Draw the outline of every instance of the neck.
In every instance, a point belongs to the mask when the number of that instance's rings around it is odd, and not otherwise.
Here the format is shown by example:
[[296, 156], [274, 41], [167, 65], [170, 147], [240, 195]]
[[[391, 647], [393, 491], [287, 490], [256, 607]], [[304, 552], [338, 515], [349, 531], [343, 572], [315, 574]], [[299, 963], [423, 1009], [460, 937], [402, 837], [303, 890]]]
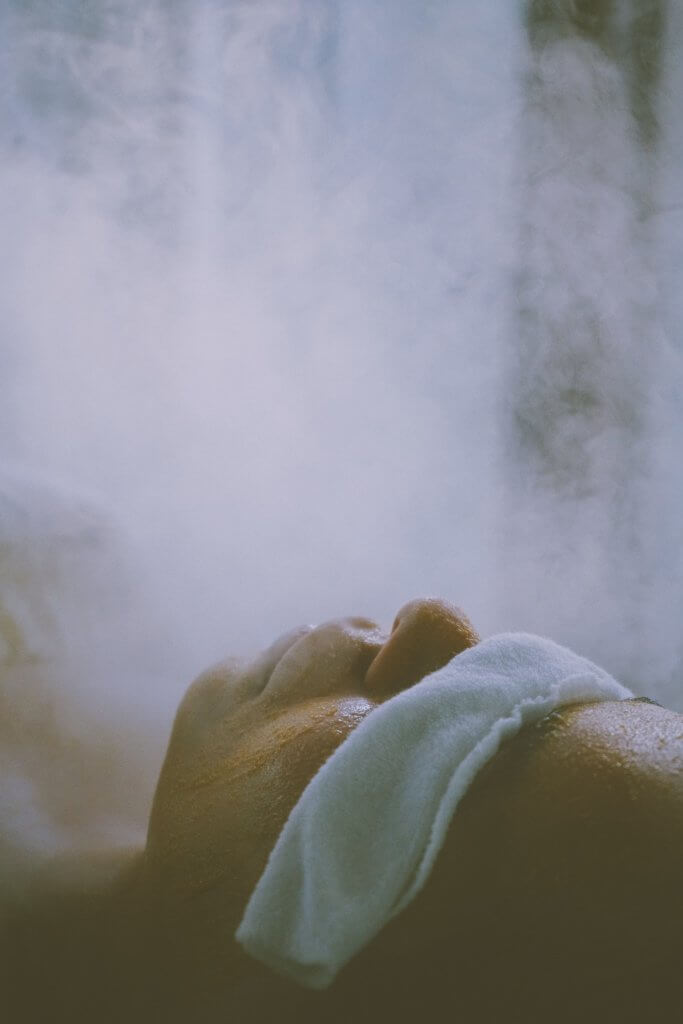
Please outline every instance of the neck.
[[3, 913], [2, 929], [0, 933], [0, 956], [7, 969], [3, 1003], [10, 1008], [9, 1016], [13, 1021], [115, 1019], [114, 1004], [130, 986], [138, 951], [139, 879], [142, 857], [139, 848], [76, 853], [54, 859], [33, 872], [31, 880]]

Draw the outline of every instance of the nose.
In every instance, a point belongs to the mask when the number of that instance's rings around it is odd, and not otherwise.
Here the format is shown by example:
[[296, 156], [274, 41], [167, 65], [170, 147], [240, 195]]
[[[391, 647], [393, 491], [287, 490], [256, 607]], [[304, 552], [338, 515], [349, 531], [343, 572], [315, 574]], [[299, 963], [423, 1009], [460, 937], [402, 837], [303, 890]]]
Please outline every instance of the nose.
[[389, 639], [381, 648], [368, 668], [365, 681], [367, 691], [377, 699], [385, 699], [412, 685], [447, 663], [458, 654], [479, 642], [479, 637], [471, 623], [460, 609], [441, 599], [429, 598], [414, 600], [403, 606], [396, 616]]

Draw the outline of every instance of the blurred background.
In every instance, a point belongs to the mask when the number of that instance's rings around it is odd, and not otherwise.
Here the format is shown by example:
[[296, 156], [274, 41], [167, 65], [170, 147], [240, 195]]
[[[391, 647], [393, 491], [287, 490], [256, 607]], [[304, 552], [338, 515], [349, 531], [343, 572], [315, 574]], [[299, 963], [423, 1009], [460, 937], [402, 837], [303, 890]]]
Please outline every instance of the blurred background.
[[0, 9], [0, 217], [4, 239], [0, 296], [0, 740], [3, 745], [0, 808], [8, 846], [65, 847], [79, 828], [89, 843], [140, 832], [177, 700], [194, 674], [228, 653], [248, 655], [293, 625], [356, 612], [390, 625], [397, 607], [414, 596], [440, 594], [463, 606], [483, 634], [517, 628], [550, 635], [598, 661], [636, 690], [683, 710], [681, 675], [681, 352], [683, 236], [683, 8], [666, 0], [478, 0], [94, 0], [6, 0]]

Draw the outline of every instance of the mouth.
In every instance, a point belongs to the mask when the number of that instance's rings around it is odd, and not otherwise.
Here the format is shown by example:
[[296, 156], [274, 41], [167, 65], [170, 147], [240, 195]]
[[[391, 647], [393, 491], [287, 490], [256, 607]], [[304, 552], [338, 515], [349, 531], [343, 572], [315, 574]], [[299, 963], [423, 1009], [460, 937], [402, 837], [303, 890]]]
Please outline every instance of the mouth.
[[254, 692], [260, 694], [266, 690], [271, 679], [286, 654], [303, 638], [313, 632], [316, 627], [312, 625], [302, 625], [286, 632], [273, 642], [258, 658], [254, 666], [255, 673], [253, 678]]
[[471, 623], [460, 609], [441, 599], [421, 598], [410, 602], [400, 610], [389, 636], [375, 622], [364, 618], [350, 618], [334, 620], [318, 626], [301, 626], [282, 635], [255, 662], [250, 673], [252, 693], [290, 700], [307, 697], [354, 694], [379, 703], [414, 685], [478, 642], [479, 638]]
[[276, 699], [281, 695], [291, 699], [349, 695], [365, 696], [365, 678], [369, 667], [387, 640], [387, 634], [374, 622], [360, 618], [347, 618], [327, 622], [318, 627], [302, 627], [282, 637], [264, 655], [259, 680], [260, 692]]

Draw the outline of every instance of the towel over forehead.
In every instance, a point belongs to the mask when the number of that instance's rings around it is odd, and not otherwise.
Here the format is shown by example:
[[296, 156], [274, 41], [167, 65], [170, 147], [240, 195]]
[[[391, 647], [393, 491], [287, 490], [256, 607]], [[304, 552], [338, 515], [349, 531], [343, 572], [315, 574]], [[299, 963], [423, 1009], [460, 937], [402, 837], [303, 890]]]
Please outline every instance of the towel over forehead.
[[285, 825], [248, 904], [235, 937], [247, 951], [277, 971], [308, 987], [320, 989], [331, 984], [339, 970], [415, 897], [427, 880], [458, 804], [477, 772], [496, 752], [503, 740], [560, 706], [581, 701], [622, 700], [633, 695], [598, 666], [547, 639], [527, 634], [500, 634], [458, 655], [447, 665], [374, 710], [331, 756], [306, 788]]

